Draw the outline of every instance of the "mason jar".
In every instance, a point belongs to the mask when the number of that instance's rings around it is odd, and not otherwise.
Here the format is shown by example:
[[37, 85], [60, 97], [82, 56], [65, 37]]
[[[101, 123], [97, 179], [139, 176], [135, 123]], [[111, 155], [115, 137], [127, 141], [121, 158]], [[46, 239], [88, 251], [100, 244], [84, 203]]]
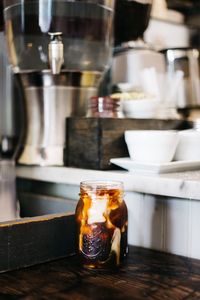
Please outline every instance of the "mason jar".
[[89, 99], [88, 104], [87, 117], [106, 118], [122, 118], [123, 116], [122, 110], [121, 107], [121, 103], [120, 99], [110, 97], [110, 96], [99, 97], [97, 96], [93, 96]]
[[128, 254], [127, 237], [128, 215], [127, 208], [123, 198], [124, 194], [123, 183], [115, 181], [85, 181], [80, 183], [80, 199], [77, 205], [75, 214], [77, 223], [78, 245], [80, 258], [84, 267], [92, 269], [99, 269], [116, 268], [121, 264], [122, 260]]

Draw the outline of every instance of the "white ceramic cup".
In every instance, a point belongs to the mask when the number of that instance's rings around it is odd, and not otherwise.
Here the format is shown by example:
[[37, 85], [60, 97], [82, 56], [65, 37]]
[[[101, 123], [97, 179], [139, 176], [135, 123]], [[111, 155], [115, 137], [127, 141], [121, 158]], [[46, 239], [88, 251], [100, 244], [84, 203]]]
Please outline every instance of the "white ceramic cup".
[[135, 100], [123, 100], [122, 103], [122, 107], [124, 114], [126, 117], [135, 118], [152, 118], [156, 116], [157, 114], [160, 102], [156, 100], [152, 99], [137, 99]]
[[125, 140], [128, 148], [129, 154], [132, 160], [143, 163], [167, 163], [173, 160], [175, 152], [179, 139], [178, 132], [175, 130], [129, 130], [125, 132]]
[[176, 150], [174, 159], [177, 161], [199, 161], [200, 159], [200, 131], [195, 130], [193, 129], [189, 129], [191, 130], [187, 130], [179, 131], [179, 143]]

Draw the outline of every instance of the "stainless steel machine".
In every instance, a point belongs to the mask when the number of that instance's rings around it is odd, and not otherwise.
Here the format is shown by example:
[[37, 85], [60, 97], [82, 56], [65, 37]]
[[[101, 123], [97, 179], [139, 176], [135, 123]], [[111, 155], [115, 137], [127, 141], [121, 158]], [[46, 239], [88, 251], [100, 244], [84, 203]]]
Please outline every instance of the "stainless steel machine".
[[174, 73], [178, 71], [182, 71], [182, 79], [179, 83], [176, 105], [177, 109], [185, 109], [192, 110], [190, 109], [200, 108], [200, 50], [193, 48], [169, 48], [162, 51], [165, 55], [166, 63], [167, 74], [173, 78]]
[[112, 26], [115, 0], [96, 0], [92, 1], [86, 0], [4, 0], [4, 7], [5, 31], [7, 41], [9, 58], [14, 72], [23, 92], [25, 116], [25, 134], [21, 148], [22, 152], [19, 158], [19, 163], [33, 165], [63, 165], [65, 142], [65, 120], [67, 116], [85, 116], [87, 107], [87, 101], [91, 96], [96, 95], [101, 81], [111, 62], [113, 41]]

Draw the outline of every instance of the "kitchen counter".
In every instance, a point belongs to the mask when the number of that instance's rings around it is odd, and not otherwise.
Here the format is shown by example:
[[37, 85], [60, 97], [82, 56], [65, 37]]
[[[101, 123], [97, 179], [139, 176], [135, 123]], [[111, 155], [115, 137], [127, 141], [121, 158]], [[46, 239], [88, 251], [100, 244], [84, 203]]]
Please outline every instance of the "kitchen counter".
[[200, 171], [192, 171], [163, 174], [132, 173], [125, 171], [100, 171], [63, 167], [35, 167], [17, 166], [17, 176], [21, 178], [49, 182], [73, 185], [79, 185], [82, 180], [120, 180], [124, 182], [126, 192], [136, 192], [164, 196], [182, 198], [187, 199], [200, 200]]
[[175, 300], [189, 300], [200, 299], [200, 260], [190, 259], [183, 257], [159, 252], [136, 247], [130, 247], [128, 258], [122, 267], [116, 272], [91, 271], [82, 269], [79, 265], [76, 256], [67, 258], [28, 268], [6, 273], [0, 275], [0, 299], [52, 299], [89, 300], [104, 299], [113, 300], [135, 299], [140, 300], [144, 299], [157, 300], [162, 299]]

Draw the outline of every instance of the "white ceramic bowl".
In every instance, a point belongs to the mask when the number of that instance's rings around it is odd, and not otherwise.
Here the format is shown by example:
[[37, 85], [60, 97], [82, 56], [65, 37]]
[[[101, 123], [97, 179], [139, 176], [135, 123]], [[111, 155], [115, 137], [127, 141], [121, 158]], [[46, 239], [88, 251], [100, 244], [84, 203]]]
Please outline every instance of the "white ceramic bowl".
[[129, 154], [132, 160], [143, 163], [168, 163], [173, 159], [178, 142], [178, 132], [174, 130], [129, 130], [125, 132], [125, 140], [128, 148]]
[[160, 102], [154, 99], [149, 99], [145, 98], [147, 99], [142, 99], [126, 100], [122, 100], [122, 109], [126, 117], [139, 118], [151, 118], [156, 117]]
[[192, 130], [187, 130], [179, 131], [179, 143], [176, 150], [174, 159], [176, 160], [187, 161], [191, 161], [200, 160], [200, 131], [195, 130], [191, 129]]

